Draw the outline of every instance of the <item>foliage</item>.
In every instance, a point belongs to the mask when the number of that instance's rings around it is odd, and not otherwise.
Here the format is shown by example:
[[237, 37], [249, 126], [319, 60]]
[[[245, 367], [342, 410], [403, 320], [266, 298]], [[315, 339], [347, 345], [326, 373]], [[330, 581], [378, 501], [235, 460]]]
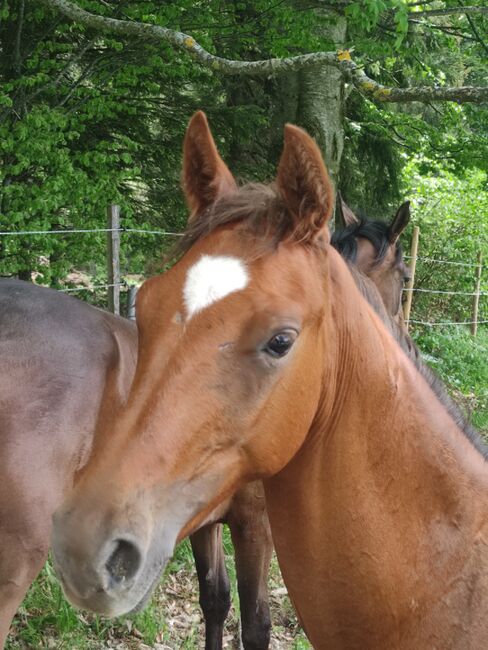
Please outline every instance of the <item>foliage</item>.
[[[198, 67], [188, 58], [166, 46], [100, 35], [64, 20], [40, 5], [19, 0], [4, 0], [0, 20], [0, 230], [34, 230], [105, 227], [105, 204], [116, 201], [122, 205], [123, 226], [181, 230], [186, 214], [178, 191], [181, 143], [186, 122], [193, 111], [204, 106], [219, 137], [219, 145], [239, 177], [270, 178], [280, 149], [282, 121], [287, 118], [279, 88], [272, 79], [224, 79]], [[196, 3], [185, 0], [170, 3], [119, 1], [78, 0], [80, 5], [102, 15], [152, 23], [189, 32], [210, 51], [231, 58], [252, 60], [334, 48], [332, 34], [339, 20], [349, 21], [345, 47], [353, 48], [355, 58], [366, 66], [367, 72], [382, 83], [402, 85], [409, 83], [486, 83], [486, 52], [481, 40], [487, 17], [473, 14], [470, 24], [464, 15], [415, 20], [412, 8], [402, 0], [337, 3], [317, 11], [299, 2], [270, 3], [265, 0]], [[402, 152], [421, 152], [426, 160], [449, 157], [455, 174], [468, 167], [485, 169], [488, 160], [482, 108], [468, 105], [381, 107], [346, 88], [346, 143], [340, 187], [353, 205], [375, 214], [390, 212], [399, 199], [399, 176], [403, 163]], [[39, 237], [0, 238], [0, 274], [29, 278], [33, 270], [41, 274], [37, 280], [58, 287], [71, 268], [82, 268], [102, 281], [105, 267], [103, 235]], [[158, 257], [163, 244], [157, 237], [125, 237], [123, 271], [147, 271], [147, 262]]]
[[[432, 161], [417, 156], [406, 164], [403, 175], [405, 196], [412, 200], [413, 222], [420, 227], [420, 238], [415, 288], [423, 290], [447, 291], [471, 293], [475, 290], [475, 267], [478, 252], [482, 253], [484, 260], [481, 278], [481, 291], [486, 294], [480, 297], [478, 320], [488, 320], [488, 185], [486, 172], [470, 168], [459, 177], [443, 165], [433, 166]], [[412, 319], [428, 321], [470, 321], [472, 317], [472, 295], [431, 294], [420, 291], [414, 294]], [[425, 163], [431, 173], [425, 175]], [[429, 260], [443, 260], [449, 263], [433, 262]]]
[[[374, 214], [393, 209], [399, 197], [399, 176], [406, 156], [423, 155], [425, 174], [436, 173], [437, 164], [449, 161], [452, 171], [462, 175], [466, 169], [481, 169], [486, 171], [488, 167], [488, 116], [485, 106], [461, 106], [451, 103], [433, 105], [416, 103], [403, 105], [387, 106], [365, 100], [352, 90], [347, 106], [346, 117], [346, 143], [341, 172], [341, 189], [352, 205]], [[355, 20], [349, 20], [347, 47], [353, 47], [355, 60], [364, 64], [367, 73], [381, 83], [400, 87], [417, 84], [441, 86], [463, 84], [484, 85], [488, 84], [487, 49], [483, 39], [488, 23], [487, 15], [468, 16], [461, 14], [449, 15], [432, 18], [415, 16], [421, 9], [459, 7], [453, 2], [427, 3], [424, 7], [401, 0], [369, 0], [349, 3], [345, 11]]]
[[476, 338], [472, 337], [465, 328], [451, 328], [424, 329], [416, 335], [416, 341], [424, 353], [426, 361], [439, 374], [451, 391], [454, 397], [465, 410], [473, 425], [479, 429], [488, 441], [488, 365], [486, 361], [486, 355], [488, 348], [488, 328], [481, 328]]

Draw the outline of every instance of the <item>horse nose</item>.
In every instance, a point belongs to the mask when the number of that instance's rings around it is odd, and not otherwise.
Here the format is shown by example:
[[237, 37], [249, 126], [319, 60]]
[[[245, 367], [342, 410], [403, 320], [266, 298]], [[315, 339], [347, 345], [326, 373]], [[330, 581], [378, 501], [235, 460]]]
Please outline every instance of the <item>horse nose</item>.
[[112, 593], [128, 587], [134, 580], [140, 569], [142, 562], [142, 554], [138, 546], [133, 540], [118, 538], [111, 543], [112, 547], [111, 551], [105, 563], [105, 569], [109, 579], [107, 587], [107, 591]]

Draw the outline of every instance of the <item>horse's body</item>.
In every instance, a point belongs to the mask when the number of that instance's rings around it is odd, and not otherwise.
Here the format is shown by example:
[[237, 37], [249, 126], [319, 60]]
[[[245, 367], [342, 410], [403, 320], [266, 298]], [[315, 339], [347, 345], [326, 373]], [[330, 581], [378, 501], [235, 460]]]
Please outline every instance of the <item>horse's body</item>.
[[0, 469], [1, 478], [0, 497], [0, 647], [2, 647], [12, 618], [26, 591], [45, 561], [50, 543], [52, 514], [71, 487], [76, 470], [80, 468], [90, 453], [98, 419], [106, 419], [111, 410], [120, 408], [127, 394], [135, 367], [137, 336], [135, 328], [128, 322], [60, 293], [16, 280], [1, 280], [0, 285]]
[[180, 261], [168, 272], [145, 283], [138, 296], [139, 357], [130, 396], [68, 500], [54, 518], [54, 558], [67, 594], [76, 604], [115, 616], [144, 604], [177, 540], [195, 529], [243, 483], [262, 477], [275, 545], [285, 581], [306, 633], [316, 648], [480, 649], [488, 646], [488, 474], [483, 453], [476, 448], [361, 295], [346, 265], [328, 241], [327, 222], [331, 212], [332, 192], [318, 149], [307, 135], [295, 127], [287, 127], [276, 187], [238, 188], [216, 150], [203, 114], [197, 114], [190, 124], [184, 147], [184, 183], [192, 215]]
[[[283, 470], [265, 482], [267, 506], [282, 573], [299, 616], [314, 647], [358, 649], [484, 648], [488, 640], [488, 625], [485, 615], [488, 602], [488, 478], [484, 459], [463, 434], [423, 378], [385, 331], [375, 314], [355, 296], [355, 288], [340, 259], [330, 256], [330, 281], [341, 288], [340, 307], [333, 301], [330, 307], [345, 320], [336, 319], [327, 343], [343, 352], [334, 359], [334, 370], [326, 376], [337, 378], [340, 370], [347, 369], [340, 382], [328, 384], [332, 395], [321, 408], [301, 449]], [[353, 347], [340, 341], [341, 336], [361, 343]], [[304, 552], [304, 564], [295, 561]], [[295, 523], [290, 527], [290, 512]]]

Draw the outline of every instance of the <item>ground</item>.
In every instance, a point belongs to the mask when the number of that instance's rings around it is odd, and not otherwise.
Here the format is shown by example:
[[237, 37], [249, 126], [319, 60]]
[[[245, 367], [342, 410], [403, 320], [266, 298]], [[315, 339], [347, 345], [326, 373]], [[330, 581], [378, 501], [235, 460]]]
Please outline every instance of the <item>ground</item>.
[[[185, 542], [178, 548], [174, 559], [147, 609], [133, 619], [111, 621], [73, 610], [64, 599], [49, 562], [30, 591], [14, 622], [6, 650], [48, 649], [63, 650], [196, 650], [204, 647], [204, 625], [198, 602], [198, 585], [189, 543]], [[299, 627], [280, 574], [276, 559], [273, 558], [270, 580], [270, 600], [273, 624], [271, 650], [303, 650], [311, 648]], [[224, 649], [239, 649], [239, 623], [238, 604], [231, 546], [228, 533], [225, 533], [227, 563], [233, 591], [233, 604], [227, 620], [224, 636]]]

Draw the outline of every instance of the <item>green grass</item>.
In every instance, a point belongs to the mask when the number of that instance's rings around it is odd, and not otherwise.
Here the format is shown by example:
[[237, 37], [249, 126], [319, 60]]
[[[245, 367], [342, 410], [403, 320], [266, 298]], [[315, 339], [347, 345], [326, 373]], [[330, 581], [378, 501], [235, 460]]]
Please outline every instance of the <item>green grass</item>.
[[488, 438], [488, 328], [481, 326], [476, 337], [472, 336], [468, 330], [462, 327], [447, 327], [426, 329], [414, 337], [424, 355], [425, 359], [444, 381], [454, 398], [464, 409], [471, 422], [484, 436]]
[[[177, 650], [195, 650], [202, 647], [203, 628], [198, 600], [198, 591], [193, 559], [190, 544], [187, 540], [180, 545], [165, 572], [165, 577], [146, 609], [134, 617], [111, 620], [76, 610], [66, 601], [49, 561], [29, 591], [14, 621], [6, 650], [20, 650], [48, 648], [59, 650], [98, 650], [109, 648], [120, 650], [137, 650], [155, 647], [168, 647]], [[311, 647], [298, 627], [292, 607], [286, 595], [273, 596], [273, 589], [283, 587], [277, 563], [273, 560], [270, 577], [274, 630], [278, 638], [287, 638], [286, 644], [278, 646], [292, 650], [307, 650]], [[231, 592], [233, 603], [226, 627], [225, 636], [237, 639], [239, 626], [238, 622], [239, 612], [233, 550], [229, 532], [225, 526], [224, 531], [224, 546], [231, 585]], [[239, 647], [233, 643], [229, 648]]]

